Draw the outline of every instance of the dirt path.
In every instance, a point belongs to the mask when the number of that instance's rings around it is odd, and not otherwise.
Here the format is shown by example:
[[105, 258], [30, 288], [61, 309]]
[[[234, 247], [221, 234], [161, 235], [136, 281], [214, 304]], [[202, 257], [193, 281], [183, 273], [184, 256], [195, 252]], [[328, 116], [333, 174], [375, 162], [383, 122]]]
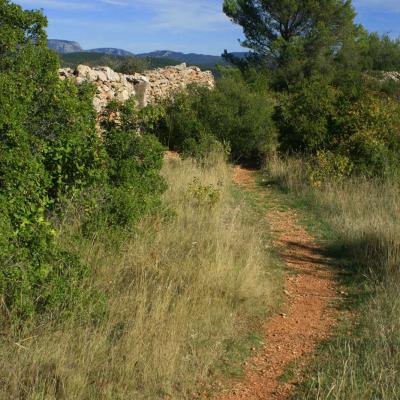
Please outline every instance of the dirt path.
[[[335, 323], [337, 312], [332, 306], [332, 302], [338, 299], [340, 295], [334, 272], [328, 267], [329, 259], [321, 255], [320, 249], [313, 239], [298, 222], [295, 210], [281, 211], [277, 208], [268, 211], [266, 217], [276, 238], [275, 245], [278, 249], [281, 257], [289, 267], [289, 271], [286, 275], [285, 290], [286, 301], [282, 314], [274, 316], [265, 323], [265, 347], [250, 360], [243, 380], [239, 382], [229, 391], [219, 396], [216, 400], [280, 400], [287, 399], [294, 387], [299, 382], [301, 369], [305, 366], [319, 343], [328, 337]], [[255, 172], [237, 167], [235, 171], [235, 181], [249, 190], [255, 190]]]

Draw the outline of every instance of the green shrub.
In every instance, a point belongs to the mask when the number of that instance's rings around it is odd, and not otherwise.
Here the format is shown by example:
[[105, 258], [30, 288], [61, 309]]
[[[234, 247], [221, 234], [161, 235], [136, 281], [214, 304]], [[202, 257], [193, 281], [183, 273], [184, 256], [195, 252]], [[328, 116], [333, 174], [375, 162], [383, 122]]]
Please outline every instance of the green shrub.
[[205, 134], [201, 134], [198, 138], [190, 137], [184, 140], [182, 147], [181, 152], [184, 157], [189, 157], [193, 158], [197, 160], [203, 161], [212, 159], [211, 154], [223, 154], [227, 156], [230, 154], [230, 149], [228, 144], [222, 143], [216, 139], [216, 137], [209, 133]]
[[[321, 80], [303, 81], [303, 83], [292, 93], [281, 94], [279, 104], [277, 108], [276, 119], [280, 132], [280, 149], [285, 152], [306, 154], [318, 157], [324, 155], [317, 163], [323, 168], [314, 173], [331, 176], [339, 172], [344, 159], [354, 174], [370, 176], [382, 176], [395, 173], [398, 168], [400, 149], [400, 103], [392, 97], [382, 94], [381, 89], [365, 85], [359, 88], [358, 93], [350, 94]], [[345, 170], [347, 176], [348, 169], [346, 165]], [[320, 176], [315, 179], [320, 180]]]
[[392, 98], [382, 94], [370, 91], [366, 91], [355, 101], [351, 104], [345, 103], [341, 105], [338, 118], [336, 119], [337, 128], [341, 133], [341, 140], [338, 147], [338, 151], [348, 156], [353, 161], [356, 173], [369, 176], [383, 176], [393, 174], [398, 170], [400, 150], [400, 103]]
[[162, 166], [164, 148], [154, 135], [146, 133], [147, 127], [150, 132], [154, 129], [160, 118], [160, 113], [151, 107], [140, 110], [136, 108], [134, 98], [123, 105], [112, 103], [106, 111], [103, 124], [105, 129], [103, 133], [104, 147], [108, 160], [108, 169], [107, 180], [98, 192], [97, 207], [94, 214], [89, 219], [90, 224], [96, 223], [92, 229], [100, 229], [101, 225], [106, 226], [126, 226], [134, 224], [144, 214], [148, 213], [160, 204], [160, 196], [165, 189], [165, 183], [159, 173]]
[[281, 151], [286, 152], [297, 152], [314, 153], [332, 143], [332, 122], [337, 111], [337, 99], [339, 94], [337, 90], [320, 78], [302, 82], [294, 93], [289, 94], [285, 93], [280, 95], [280, 101], [277, 110], [276, 119], [279, 130], [279, 142]]
[[43, 149], [45, 169], [50, 173], [51, 183], [49, 195], [55, 202], [59, 202], [63, 197], [68, 196], [96, 183], [104, 180], [106, 172], [106, 156], [101, 142], [95, 128], [96, 117], [92, 104], [94, 89], [91, 85], [84, 84], [77, 86], [67, 81], [59, 86], [52, 94], [58, 98], [58, 102], [49, 102], [48, 110], [40, 123], [45, 124], [51, 129], [51, 134], [47, 135]]
[[217, 82], [216, 90], [212, 92], [210, 104], [204, 104], [204, 110], [202, 116], [207, 122], [214, 135], [221, 141], [229, 144], [233, 160], [253, 160], [260, 161], [275, 148], [276, 132], [272, 117], [274, 111], [275, 103], [268, 91], [264, 81], [255, 80], [251, 83], [247, 83], [237, 71], [231, 71], [228, 75], [226, 72], [224, 78]]
[[188, 187], [187, 192], [188, 197], [191, 201], [192, 199], [198, 208], [204, 206], [208, 208], [213, 208], [220, 200], [221, 194], [220, 190], [216, 187], [212, 185], [202, 185], [199, 178], [195, 177]]
[[400, 39], [392, 39], [386, 34], [380, 36], [378, 33], [373, 33], [369, 34], [365, 32], [360, 42], [363, 61], [366, 69], [380, 71], [394, 71], [400, 69]]
[[391, 97], [392, 97], [398, 101], [400, 101], [400, 82], [392, 79], [389, 79], [382, 82], [381, 87], [381, 91]]
[[190, 139], [196, 142], [203, 136], [210, 135], [211, 133], [199, 116], [198, 110], [201, 98], [209, 98], [210, 94], [208, 89], [195, 85], [189, 87], [187, 91], [178, 92], [171, 98], [166, 101], [165, 108], [165, 128], [158, 133], [159, 138], [163, 144], [174, 150], [182, 150], [186, 140]]
[[93, 92], [82, 87], [79, 91], [70, 84], [61, 82], [58, 78], [58, 67], [57, 56], [47, 49], [44, 28], [47, 22], [41, 12], [25, 11], [7, 1], [0, 1], [0, 22], [2, 29], [0, 37], [0, 130], [0, 201], [2, 205], [0, 211], [0, 252], [0, 284], [3, 316], [23, 318], [34, 313], [48, 310], [59, 311], [73, 306], [79, 297], [79, 286], [87, 274], [86, 268], [73, 256], [57, 248], [55, 241], [55, 231], [47, 216], [60, 201], [62, 195], [70, 194], [95, 180], [101, 169], [94, 118], [88, 98]]
[[264, 86], [259, 85], [257, 80], [252, 84], [248, 84], [238, 71], [224, 73], [222, 79], [218, 80], [214, 91], [204, 87], [192, 86], [185, 92], [179, 93], [166, 104], [166, 129], [160, 133], [160, 140], [166, 145], [175, 150], [189, 150], [193, 155], [196, 144], [204, 149], [206, 143], [211, 144], [211, 137], [229, 146], [232, 160], [254, 160], [260, 162], [275, 146], [276, 133], [272, 119], [274, 107], [274, 102]]
[[92, 103], [94, 88], [88, 84], [76, 85], [69, 81], [61, 81], [58, 76], [58, 56], [48, 49], [45, 31], [47, 20], [40, 12], [26, 11], [8, 1], [0, 0], [0, 91], [0, 228], [0, 316], [6, 320], [26, 317], [50, 311], [63, 316], [76, 307], [82, 307], [88, 300], [97, 302], [97, 294], [84, 288], [90, 272], [75, 255], [60, 248], [57, 232], [58, 223], [64, 219], [64, 204], [71, 204], [77, 206], [81, 203], [81, 220], [93, 223], [96, 217], [117, 228], [135, 222], [158, 203], [164, 184], [159, 175], [162, 159], [162, 147], [154, 137], [142, 133], [147, 129], [155, 130], [159, 119], [157, 110], [146, 110], [139, 113], [128, 105], [119, 110], [121, 121], [107, 124], [102, 141], [96, 129], [96, 117]]
[[314, 187], [320, 187], [325, 182], [331, 182], [338, 183], [349, 177], [353, 170], [353, 164], [349, 157], [331, 152], [322, 150], [317, 152], [316, 156], [315, 156], [308, 165], [310, 182]]

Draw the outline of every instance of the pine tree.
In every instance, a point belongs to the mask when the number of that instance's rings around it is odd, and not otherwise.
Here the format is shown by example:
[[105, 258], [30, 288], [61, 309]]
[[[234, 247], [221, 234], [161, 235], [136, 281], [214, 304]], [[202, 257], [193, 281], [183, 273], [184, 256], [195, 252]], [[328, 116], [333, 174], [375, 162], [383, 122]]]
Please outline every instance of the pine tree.
[[350, 0], [224, 0], [223, 12], [235, 23], [242, 26], [245, 37], [242, 46], [251, 50], [251, 61], [257, 60], [274, 71], [276, 85], [281, 88], [289, 88], [296, 83], [317, 74], [332, 80], [338, 67], [334, 63], [340, 59], [341, 53], [354, 44], [358, 29], [354, 22], [355, 13]]

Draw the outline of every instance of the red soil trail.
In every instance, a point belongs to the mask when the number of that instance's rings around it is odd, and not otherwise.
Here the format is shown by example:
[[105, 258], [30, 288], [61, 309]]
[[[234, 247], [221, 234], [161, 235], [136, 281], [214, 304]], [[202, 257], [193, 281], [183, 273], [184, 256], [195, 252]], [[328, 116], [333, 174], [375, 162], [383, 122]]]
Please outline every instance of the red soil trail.
[[[319, 247], [314, 240], [297, 221], [295, 210], [281, 211], [276, 208], [267, 212], [266, 217], [276, 238], [275, 245], [282, 259], [287, 265], [289, 271], [286, 275], [285, 288], [286, 301], [282, 314], [274, 316], [265, 323], [265, 345], [262, 350], [251, 359], [245, 372], [243, 380], [235, 384], [233, 388], [217, 396], [215, 400], [282, 400], [287, 399], [301, 378], [301, 370], [307, 364], [319, 343], [329, 337], [338, 315], [332, 304], [340, 295], [335, 274], [329, 267], [329, 259], [322, 255]], [[249, 190], [255, 190], [255, 173], [237, 166], [234, 176], [235, 182]], [[285, 372], [294, 365], [295, 373], [287, 379], [280, 379]]]

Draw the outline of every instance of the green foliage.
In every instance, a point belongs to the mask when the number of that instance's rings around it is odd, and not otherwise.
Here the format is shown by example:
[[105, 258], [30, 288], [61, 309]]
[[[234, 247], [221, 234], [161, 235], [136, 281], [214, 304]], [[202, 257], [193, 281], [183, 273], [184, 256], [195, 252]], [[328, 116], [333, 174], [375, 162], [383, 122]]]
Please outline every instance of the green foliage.
[[316, 156], [314, 157], [309, 165], [309, 175], [310, 183], [315, 187], [320, 187], [325, 182], [333, 183], [338, 183], [349, 177], [353, 170], [353, 164], [349, 157], [331, 152], [322, 150], [317, 152]]
[[400, 81], [397, 81], [393, 79], [386, 79], [384, 80], [379, 82], [379, 90], [389, 96], [399, 101], [400, 101]]
[[305, 78], [320, 75], [333, 79], [337, 69], [336, 65], [341, 56], [354, 41], [357, 29], [353, 22], [355, 14], [350, 1], [344, 0], [324, 0], [320, 1], [308, 0], [299, 1], [293, 0], [267, 0], [262, 2], [255, 0], [224, 0], [224, 12], [235, 23], [242, 27], [246, 38], [242, 43], [243, 47], [249, 48], [253, 53], [249, 61], [257, 61], [273, 70], [274, 83], [277, 88], [289, 89], [293, 85]]
[[220, 201], [221, 193], [219, 189], [212, 185], [202, 185], [199, 178], [194, 178], [192, 182], [190, 183], [188, 188], [187, 193], [190, 199], [194, 199], [196, 205], [200, 207], [200, 206], [213, 207]]
[[93, 112], [88, 112], [87, 99], [93, 92], [82, 87], [80, 97], [77, 89], [70, 84], [59, 82], [57, 71], [58, 65], [56, 56], [47, 48], [44, 28], [48, 22], [40, 12], [26, 11], [7, 1], [0, 1], [0, 19], [2, 30], [0, 37], [0, 86], [2, 93], [0, 101], [0, 197], [2, 206], [0, 212], [1, 227], [0, 280], [2, 303], [8, 314], [17, 317], [24, 317], [38, 311], [62, 309], [73, 305], [78, 298], [78, 285], [87, 274], [86, 268], [72, 256], [57, 248], [55, 241], [55, 231], [48, 218], [49, 212], [60, 202], [62, 197], [84, 187], [95, 179], [101, 170]]
[[[380, 76], [373, 78], [370, 70], [394, 70], [400, 67], [400, 50], [399, 41], [390, 39], [387, 35], [369, 34], [361, 27], [354, 24], [354, 12], [351, 1], [339, 0], [312, 1], [270, 0], [261, 2], [254, 0], [224, 0], [224, 12], [236, 23], [243, 27], [246, 39], [242, 45], [253, 51], [244, 63], [240, 62], [243, 72], [251, 66], [267, 69], [278, 100], [275, 115], [275, 121], [279, 130], [279, 149], [284, 152], [311, 155], [316, 161], [313, 180], [320, 182], [323, 177], [347, 176], [349, 172], [370, 176], [383, 176], [396, 173], [399, 157], [399, 130], [398, 111], [399, 86], [395, 81], [385, 80]], [[362, 71], [368, 71], [368, 76], [363, 75]]]
[[48, 193], [55, 202], [59, 202], [62, 198], [73, 194], [104, 179], [106, 163], [104, 149], [95, 128], [96, 118], [92, 104], [94, 90], [92, 86], [85, 84], [77, 86], [65, 80], [52, 95], [58, 100], [54, 102], [48, 101], [46, 115], [41, 115], [39, 123], [51, 124], [51, 135], [47, 135], [43, 149], [45, 169], [49, 172], [51, 183]]
[[160, 135], [161, 141], [171, 148], [195, 154], [198, 146], [197, 153], [202, 154], [217, 146], [215, 139], [230, 147], [232, 160], [253, 160], [260, 161], [274, 148], [276, 133], [271, 117], [274, 109], [274, 102], [264, 86], [257, 79], [251, 84], [246, 83], [238, 71], [226, 71], [223, 77], [217, 81], [215, 89], [211, 91], [204, 87], [192, 86], [186, 91], [178, 94], [166, 104], [166, 128]]
[[100, 200], [95, 215], [91, 217], [91, 223], [95, 222], [95, 227], [99, 230], [99, 223], [108, 226], [128, 226], [134, 224], [142, 215], [151, 211], [160, 203], [160, 194], [165, 190], [165, 183], [159, 174], [162, 164], [164, 147], [160, 144], [156, 137], [151, 133], [155, 128], [163, 114], [162, 108], [149, 107], [141, 110], [137, 110], [133, 99], [122, 105], [110, 104], [104, 117], [103, 127], [105, 127], [104, 136], [104, 147], [109, 160], [107, 183], [102, 186]]
[[132, 98], [122, 104], [115, 101], [109, 103], [105, 114], [101, 122], [102, 126], [105, 130], [111, 130], [116, 128], [126, 130], [133, 130], [142, 133], [152, 134], [154, 135], [162, 129], [165, 118], [165, 108], [161, 105], [149, 105], [139, 110], [136, 105], [136, 100]]
[[319, 79], [314, 79], [309, 81], [303, 81], [296, 92], [291, 94], [282, 94], [280, 98], [279, 107], [277, 108], [276, 119], [280, 132], [280, 147], [283, 152], [313, 152], [324, 147], [331, 142], [331, 124], [336, 112], [336, 107], [338, 92], [334, 87]]
[[[335, 175], [334, 171], [346, 177], [345, 171], [340, 172], [339, 165], [346, 159], [352, 166], [351, 170], [355, 173], [369, 176], [384, 176], [396, 173], [400, 151], [400, 121], [399, 117], [400, 105], [398, 101], [366, 86], [360, 88], [360, 92], [352, 96], [345, 91], [335, 87], [326, 82], [319, 80], [303, 81], [296, 92], [289, 94], [281, 94], [276, 116], [276, 120], [280, 131], [280, 148], [283, 152], [325, 155], [317, 163], [322, 169], [315, 173], [328, 176]], [[348, 172], [347, 161], [344, 167]]]
[[392, 39], [386, 34], [381, 36], [377, 33], [370, 33], [364, 32], [360, 40], [360, 44], [364, 66], [364, 69], [378, 71], [398, 71], [400, 68], [400, 39]]
[[189, 137], [184, 140], [182, 147], [181, 152], [184, 157], [191, 157], [197, 160], [204, 160], [211, 159], [211, 154], [223, 154], [227, 156], [230, 154], [230, 149], [228, 145], [221, 142], [217, 140], [215, 136], [211, 134], [201, 134], [198, 138]]
[[342, 137], [338, 147], [340, 152], [349, 156], [353, 161], [355, 165], [355, 172], [369, 176], [386, 176], [394, 173], [398, 170], [400, 151], [400, 103], [394, 99], [381, 94], [369, 91], [365, 91], [362, 96], [351, 104], [341, 104], [336, 129], [341, 132]]
[[15, 54], [16, 46], [19, 45], [21, 50], [28, 45], [36, 44], [39, 46], [44, 44], [47, 38], [44, 29], [47, 25], [47, 20], [40, 11], [22, 11], [20, 6], [12, 3], [8, 0], [0, 0], [0, 15], [2, 28], [0, 34], [0, 53], [3, 57], [11, 54]]
[[0, 100], [0, 289], [1, 319], [25, 318], [39, 312], [52, 312], [62, 315], [92, 300], [97, 302], [98, 295], [83, 288], [90, 272], [75, 256], [59, 247], [57, 237], [57, 224], [64, 215], [64, 203], [84, 201], [84, 222], [97, 216], [116, 227], [135, 222], [158, 203], [164, 184], [158, 174], [161, 167], [162, 148], [155, 138], [143, 134], [147, 125], [152, 132], [159, 117], [156, 111], [146, 110], [139, 115], [135, 110], [128, 114], [129, 105], [119, 111], [122, 123], [108, 125], [102, 141], [96, 129], [96, 117], [92, 103], [94, 88], [87, 84], [77, 86], [71, 82], [58, 80], [58, 56], [47, 48], [45, 29], [47, 22], [41, 12], [25, 11], [8, 1], [0, 0], [0, 89], [2, 94]]
[[171, 149], [178, 150], [182, 150], [185, 146], [185, 141], [189, 140], [195, 143], [203, 136], [209, 135], [210, 133], [200, 119], [197, 112], [197, 109], [201, 98], [210, 96], [208, 89], [197, 86], [190, 86], [187, 91], [183, 91], [176, 93], [174, 97], [166, 101], [165, 108], [166, 115], [165, 128], [160, 131], [159, 135], [161, 142]]

